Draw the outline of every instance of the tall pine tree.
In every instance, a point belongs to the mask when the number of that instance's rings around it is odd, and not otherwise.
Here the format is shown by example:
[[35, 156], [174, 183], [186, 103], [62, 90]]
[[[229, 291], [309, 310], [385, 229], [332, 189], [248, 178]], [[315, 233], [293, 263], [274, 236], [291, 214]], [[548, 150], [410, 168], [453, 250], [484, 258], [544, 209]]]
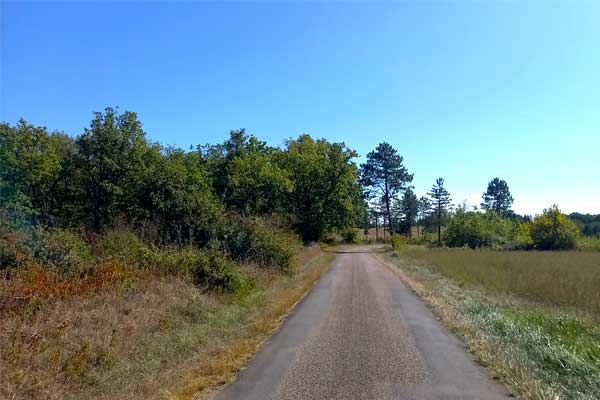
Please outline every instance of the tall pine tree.
[[367, 162], [361, 165], [360, 169], [362, 186], [367, 189], [370, 198], [378, 197], [384, 206], [389, 231], [393, 233], [393, 222], [392, 201], [398, 193], [407, 188], [407, 184], [413, 180], [413, 175], [408, 173], [407, 169], [403, 166], [403, 159], [390, 144], [383, 142], [378, 145], [376, 149], [367, 155]]
[[497, 177], [488, 183], [487, 191], [482, 195], [483, 203], [481, 203], [482, 209], [495, 211], [499, 216], [506, 216], [512, 213], [510, 209], [514, 200], [509, 190], [508, 184], [503, 180], [502, 180]]
[[438, 244], [441, 244], [441, 227], [451, 207], [451, 199], [449, 193], [444, 186], [444, 178], [438, 178], [428, 194], [432, 200], [432, 213], [435, 220], [435, 224], [437, 225], [438, 237]]

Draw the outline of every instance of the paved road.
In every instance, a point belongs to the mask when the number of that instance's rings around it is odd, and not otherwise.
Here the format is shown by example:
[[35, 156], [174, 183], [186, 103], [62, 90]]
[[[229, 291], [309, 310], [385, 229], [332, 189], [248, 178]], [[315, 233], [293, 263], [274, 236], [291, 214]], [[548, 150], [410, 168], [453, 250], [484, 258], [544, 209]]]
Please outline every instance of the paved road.
[[491, 380], [483, 369], [475, 364], [466, 353], [463, 345], [440, 325], [422, 301], [418, 298], [390, 271], [376, 259], [367, 247], [354, 247], [338, 253], [331, 268], [314, 288], [293, 310], [281, 330], [265, 342], [236, 380], [214, 395], [215, 400], [260, 400], [325, 399], [329, 400], [392, 399], [422, 400], [435, 399], [460, 399], [495, 400], [509, 398], [505, 389]]

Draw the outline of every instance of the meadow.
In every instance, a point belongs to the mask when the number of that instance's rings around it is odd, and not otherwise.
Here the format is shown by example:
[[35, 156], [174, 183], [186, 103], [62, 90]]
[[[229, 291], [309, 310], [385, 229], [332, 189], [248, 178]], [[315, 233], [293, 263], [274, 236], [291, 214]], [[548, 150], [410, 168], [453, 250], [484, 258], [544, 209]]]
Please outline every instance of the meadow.
[[551, 252], [529, 251], [507, 251], [435, 248], [405, 245], [402, 249], [382, 254], [390, 267], [418, 294], [430, 305], [443, 323], [460, 336], [476, 359], [498, 379], [507, 385], [516, 397], [532, 400], [559, 399], [590, 400], [600, 398], [600, 279], [600, 251], [573, 251]]
[[498, 251], [486, 249], [476, 250], [465, 249], [427, 248], [419, 246], [411, 246], [403, 252], [406, 256], [430, 265], [437, 271], [461, 285], [474, 286], [497, 293], [514, 295], [521, 298], [552, 306], [571, 307], [596, 316], [600, 316], [600, 251], [556, 251], [552, 252], [530, 251]]

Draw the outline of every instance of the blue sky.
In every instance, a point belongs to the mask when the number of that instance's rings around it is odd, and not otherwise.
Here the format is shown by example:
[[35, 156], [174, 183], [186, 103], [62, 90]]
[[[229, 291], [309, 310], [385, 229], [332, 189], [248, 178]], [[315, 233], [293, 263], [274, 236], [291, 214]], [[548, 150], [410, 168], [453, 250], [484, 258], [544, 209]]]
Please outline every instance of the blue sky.
[[497, 176], [508, 181], [519, 213], [536, 213], [556, 202], [564, 211], [600, 212], [600, 1], [464, 1], [330, 2], [260, 2], [256, 3], [156, 2], [2, 2], [0, 6], [0, 120], [14, 123], [22, 116], [30, 122], [76, 135], [83, 131], [95, 111], [110, 106], [138, 112], [150, 139], [180, 146], [225, 140], [229, 129], [243, 128], [274, 145], [303, 133], [345, 143], [364, 156], [381, 141], [388, 141], [403, 155], [418, 194], [424, 194], [438, 176], [444, 177], [455, 202], [478, 204], [488, 181]]

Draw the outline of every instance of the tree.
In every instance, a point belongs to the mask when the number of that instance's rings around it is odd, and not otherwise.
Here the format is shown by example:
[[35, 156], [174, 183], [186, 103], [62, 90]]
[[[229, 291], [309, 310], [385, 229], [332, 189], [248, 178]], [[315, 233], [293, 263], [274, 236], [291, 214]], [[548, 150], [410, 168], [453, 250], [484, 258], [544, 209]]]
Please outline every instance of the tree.
[[364, 211], [364, 203], [358, 179], [358, 171], [352, 159], [357, 156], [356, 152], [348, 148], [342, 143], [331, 143], [324, 139], [315, 140], [308, 135], [301, 135], [297, 140], [288, 140], [286, 150], [278, 155], [278, 164], [288, 172], [293, 184], [293, 189], [288, 198], [286, 210], [298, 218], [297, 228], [305, 241], [320, 240], [324, 234], [333, 230], [343, 230], [359, 223]]
[[360, 169], [361, 181], [362, 185], [369, 190], [370, 197], [375, 197], [379, 196], [381, 201], [384, 205], [387, 218], [388, 228], [391, 234], [393, 227], [392, 201], [400, 191], [405, 190], [407, 186], [413, 179], [413, 175], [408, 173], [407, 169], [403, 166], [403, 157], [397, 154], [397, 152], [390, 144], [383, 142], [378, 145], [376, 149], [367, 155], [367, 162], [361, 165]]
[[512, 211], [510, 209], [514, 199], [511, 195], [506, 181], [500, 179], [496, 177], [488, 183], [487, 191], [482, 195], [483, 203], [481, 203], [481, 207], [486, 210], [490, 210], [494, 211], [499, 215], [504, 217], [509, 215]]
[[235, 158], [230, 165], [228, 182], [229, 186], [229, 191], [228, 203], [244, 213], [255, 215], [269, 214], [282, 209], [286, 195], [292, 192], [293, 184], [289, 172], [275, 163], [272, 155], [254, 153]]
[[402, 199], [401, 198], [400, 210], [403, 216], [403, 220], [408, 232], [408, 237], [412, 239], [412, 227], [416, 222], [418, 211], [418, 200], [416, 194], [409, 187], [404, 193]]
[[531, 236], [535, 247], [544, 250], [566, 250], [575, 248], [580, 231], [577, 225], [558, 209], [555, 204], [550, 208], [544, 210], [542, 215], [535, 218], [531, 227]]
[[418, 200], [417, 209], [417, 230], [420, 235], [420, 229], [419, 225], [422, 225], [425, 229], [426, 220], [431, 209], [431, 201], [427, 196], [423, 196]]
[[442, 226], [451, 206], [451, 200], [449, 192], [444, 187], [444, 178], [438, 178], [428, 194], [432, 200], [432, 214], [433, 214], [438, 233], [438, 244], [441, 243], [441, 226]]
[[132, 168], [138, 149], [147, 146], [145, 135], [140, 122], [135, 113], [127, 111], [120, 115], [113, 108], [107, 107], [104, 113], [97, 112], [89, 127], [82, 135], [77, 138], [79, 164], [82, 174], [83, 203], [85, 216], [89, 216], [88, 227], [97, 232], [102, 230], [111, 223], [116, 214], [126, 206], [126, 192], [129, 188], [124, 183], [127, 176]]

